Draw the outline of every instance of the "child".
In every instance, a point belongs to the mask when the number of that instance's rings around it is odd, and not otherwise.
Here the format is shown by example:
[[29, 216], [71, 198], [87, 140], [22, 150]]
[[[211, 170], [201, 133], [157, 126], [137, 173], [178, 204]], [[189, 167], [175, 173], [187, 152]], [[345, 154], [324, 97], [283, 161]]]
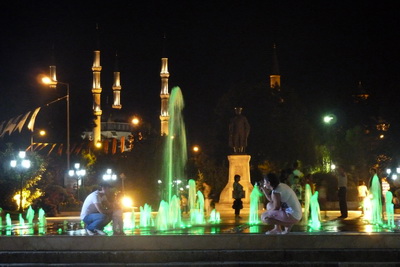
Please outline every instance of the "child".
[[368, 194], [368, 190], [366, 185], [365, 182], [360, 180], [359, 183], [358, 188], [357, 186], [358, 192], [358, 199], [360, 204], [360, 208], [363, 215], [364, 213], [364, 200], [367, 196]]
[[303, 196], [303, 189], [301, 183], [300, 185], [300, 180], [298, 176], [295, 176], [293, 180], [293, 184], [290, 186], [295, 193], [300, 203], [303, 204], [302, 198]]

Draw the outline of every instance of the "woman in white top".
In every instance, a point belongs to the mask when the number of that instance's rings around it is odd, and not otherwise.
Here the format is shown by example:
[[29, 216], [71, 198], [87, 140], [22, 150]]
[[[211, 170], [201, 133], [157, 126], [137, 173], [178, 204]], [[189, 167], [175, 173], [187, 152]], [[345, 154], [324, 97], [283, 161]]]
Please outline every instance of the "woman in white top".
[[[279, 178], [273, 173], [269, 173], [264, 179], [264, 184], [260, 188], [265, 195], [269, 202], [267, 205], [267, 211], [261, 214], [261, 220], [265, 223], [274, 225], [274, 228], [270, 231], [266, 232], [266, 234], [285, 234], [289, 233], [293, 225], [301, 220], [302, 216], [302, 212], [301, 205], [294, 191], [287, 185], [283, 183], [280, 183]], [[280, 227], [284, 226], [284, 230]]]

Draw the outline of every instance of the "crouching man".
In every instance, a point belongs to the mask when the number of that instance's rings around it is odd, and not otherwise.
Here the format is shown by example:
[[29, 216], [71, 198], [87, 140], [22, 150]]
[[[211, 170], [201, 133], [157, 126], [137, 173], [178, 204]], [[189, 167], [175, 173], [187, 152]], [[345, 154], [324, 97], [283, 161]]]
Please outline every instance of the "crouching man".
[[85, 229], [88, 235], [107, 235], [103, 231], [104, 227], [111, 221], [112, 217], [112, 210], [109, 209], [101, 203], [107, 202], [106, 196], [111, 187], [108, 183], [103, 183], [99, 185], [99, 189], [93, 192], [87, 196], [83, 204], [80, 216], [81, 219], [86, 225]]

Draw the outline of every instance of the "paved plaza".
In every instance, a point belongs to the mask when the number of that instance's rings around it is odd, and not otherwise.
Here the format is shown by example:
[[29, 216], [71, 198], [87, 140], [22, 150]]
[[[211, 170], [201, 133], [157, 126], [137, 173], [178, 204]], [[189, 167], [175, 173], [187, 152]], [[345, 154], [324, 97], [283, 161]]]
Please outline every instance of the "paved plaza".
[[[0, 236], [0, 266], [116, 266], [250, 266], [271, 264], [275, 265], [316, 266], [397, 266], [400, 258], [400, 246], [398, 228], [400, 216], [395, 214], [396, 227], [391, 229], [373, 226], [364, 221], [360, 211], [350, 211], [347, 219], [338, 219], [339, 211], [321, 211], [322, 226], [318, 229], [313, 229], [304, 224], [296, 224], [289, 235], [264, 235], [271, 227], [263, 224], [249, 225], [246, 212], [242, 212], [241, 219], [235, 219], [232, 211], [222, 212], [220, 224], [209, 224], [165, 231], [158, 231], [153, 228], [143, 229], [127, 230], [125, 236], [86, 236], [83, 229], [71, 229], [80, 223], [78, 212], [64, 213], [60, 216], [47, 218], [49, 226], [48, 234], [42, 236], [34, 235], [28, 236], [6, 235]], [[66, 227], [64, 232], [59, 231], [61, 227]]]

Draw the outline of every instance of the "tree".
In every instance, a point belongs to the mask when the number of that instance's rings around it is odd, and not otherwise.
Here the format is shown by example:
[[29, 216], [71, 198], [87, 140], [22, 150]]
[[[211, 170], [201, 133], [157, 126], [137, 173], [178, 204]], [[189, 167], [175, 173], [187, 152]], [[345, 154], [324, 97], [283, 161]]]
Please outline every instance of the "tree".
[[43, 190], [37, 186], [43, 175], [46, 170], [46, 164], [42, 157], [40, 157], [36, 152], [30, 153], [28, 156], [32, 166], [23, 173], [19, 173], [10, 167], [10, 161], [15, 157], [17, 152], [12, 148], [12, 144], [7, 144], [6, 149], [0, 153], [0, 162], [3, 162], [0, 172], [0, 206], [10, 210], [15, 210], [19, 202], [19, 198], [15, 199], [15, 196], [20, 194], [21, 188], [22, 186], [22, 192], [25, 202], [23, 202], [23, 209], [28, 207], [38, 198], [43, 194]]

